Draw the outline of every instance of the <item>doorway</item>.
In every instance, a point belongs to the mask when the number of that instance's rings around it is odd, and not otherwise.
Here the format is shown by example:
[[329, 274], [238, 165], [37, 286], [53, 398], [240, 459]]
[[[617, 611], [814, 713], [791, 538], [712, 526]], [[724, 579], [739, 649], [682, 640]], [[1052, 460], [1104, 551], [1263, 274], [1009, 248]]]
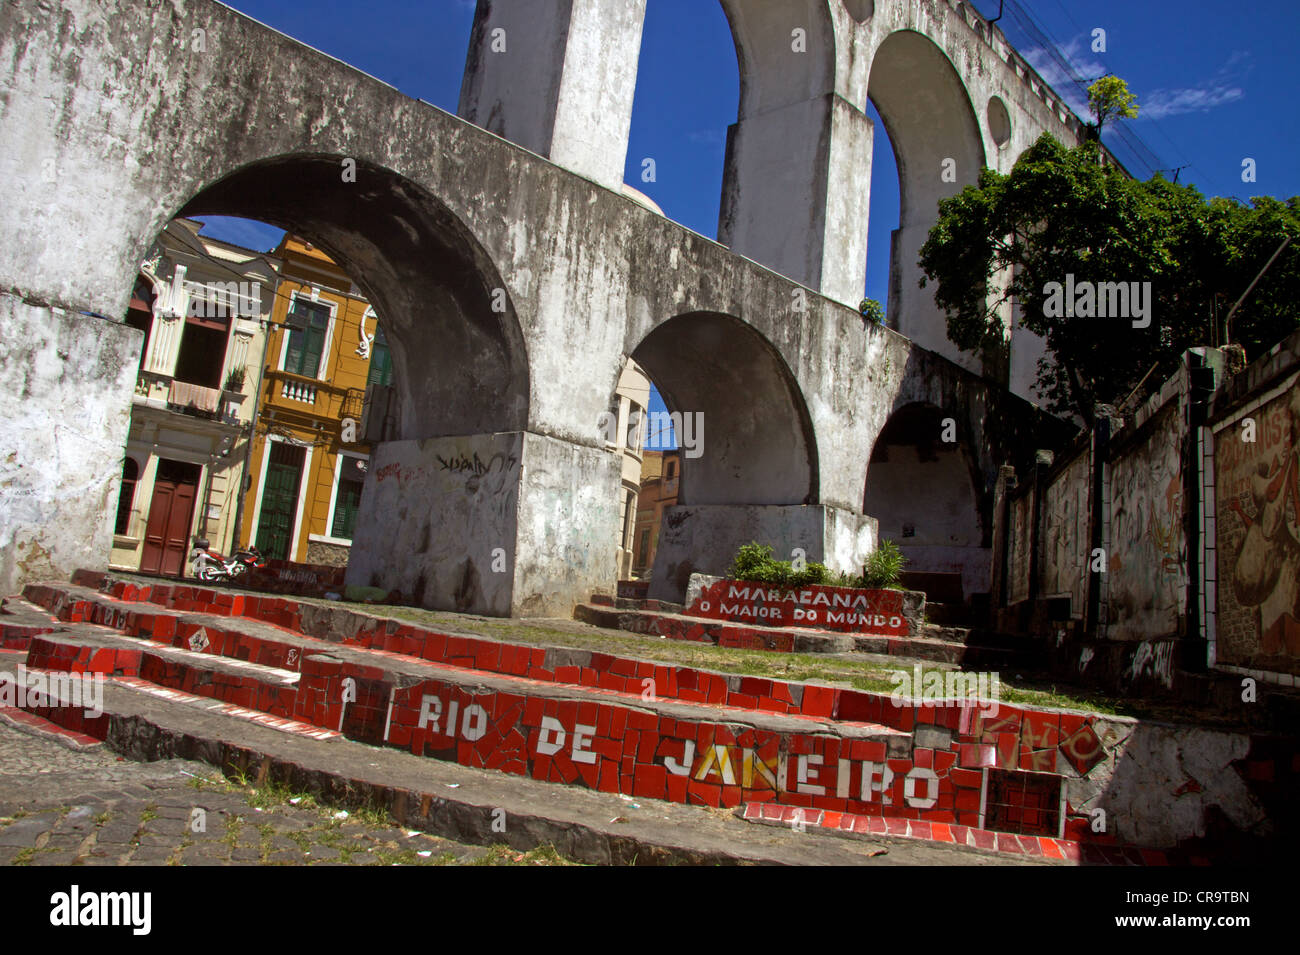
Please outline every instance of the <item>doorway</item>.
[[164, 459], [159, 459], [142, 550], [141, 572], [176, 577], [181, 577], [189, 548], [189, 531], [198, 490], [200, 470], [198, 465]]
[[257, 549], [268, 559], [291, 560], [290, 549], [294, 534], [303, 466], [305, 458], [305, 448], [281, 441], [269, 442], [269, 459], [266, 471], [256, 542]]

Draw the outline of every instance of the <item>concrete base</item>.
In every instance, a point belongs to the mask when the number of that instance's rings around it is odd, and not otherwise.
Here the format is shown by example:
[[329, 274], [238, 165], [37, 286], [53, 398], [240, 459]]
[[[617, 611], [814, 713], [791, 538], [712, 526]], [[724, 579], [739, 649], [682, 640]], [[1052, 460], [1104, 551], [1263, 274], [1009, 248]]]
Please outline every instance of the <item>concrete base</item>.
[[4, 449], [0, 457], [0, 594], [14, 594], [27, 582], [43, 579], [67, 579], [78, 567], [105, 568], [109, 558], [133, 394], [141, 347], [141, 332], [124, 325], [47, 306], [31, 304], [9, 294], [0, 294], [0, 377], [5, 393]]
[[828, 505], [784, 506], [745, 505], [677, 505], [664, 510], [649, 594], [652, 599], [683, 603], [692, 573], [726, 577], [739, 547], [751, 541], [771, 545], [777, 559], [791, 560], [794, 548], [803, 548], [806, 561], [824, 563], [832, 570], [848, 572], [860, 571], [863, 561], [874, 547], [877, 539], [877, 520]]
[[594, 590], [614, 586], [619, 461], [609, 453], [521, 431], [383, 443], [376, 449], [366, 481], [346, 579], [348, 585], [371, 586], [400, 591], [405, 602], [428, 608], [502, 616], [565, 614]]

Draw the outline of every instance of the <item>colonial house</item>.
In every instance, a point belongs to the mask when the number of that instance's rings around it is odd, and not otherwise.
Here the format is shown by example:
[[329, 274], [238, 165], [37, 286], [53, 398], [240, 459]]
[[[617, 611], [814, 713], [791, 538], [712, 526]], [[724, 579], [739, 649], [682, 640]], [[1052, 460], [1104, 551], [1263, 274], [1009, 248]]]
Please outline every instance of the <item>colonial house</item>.
[[607, 450], [621, 455], [621, 479], [619, 493], [619, 511], [621, 518], [617, 555], [617, 577], [624, 580], [631, 575], [633, 562], [633, 534], [642, 474], [642, 447], [651, 386], [650, 379], [638, 364], [629, 359], [623, 368], [610, 409], [605, 437]]
[[645, 450], [635, 522], [632, 575], [639, 578], [649, 576], [652, 571], [664, 510], [676, 504], [678, 498], [682, 449], [677, 448], [670, 450]]
[[194, 537], [208, 538], [214, 550], [228, 551], [233, 542], [255, 391], [260, 383], [264, 330], [276, 294], [278, 262], [274, 257], [201, 235], [201, 222], [177, 218], [165, 228], [140, 269], [125, 322], [144, 333], [110, 559], [111, 568], [183, 577]]
[[274, 252], [282, 270], [261, 384], [260, 407], [240, 539], [252, 542], [269, 558], [336, 566], [346, 565], [358, 514], [370, 446], [363, 441], [362, 413], [367, 386], [390, 387], [393, 361], [375, 311], [348, 275], [323, 251], [301, 237], [286, 235]]

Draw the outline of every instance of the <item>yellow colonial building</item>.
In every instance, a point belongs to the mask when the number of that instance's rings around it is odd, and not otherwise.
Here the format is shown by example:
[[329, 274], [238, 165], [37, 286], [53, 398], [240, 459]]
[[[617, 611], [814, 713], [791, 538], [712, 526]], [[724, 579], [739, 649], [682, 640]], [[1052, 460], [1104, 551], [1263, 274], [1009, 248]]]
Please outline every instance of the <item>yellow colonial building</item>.
[[392, 374], [391, 356], [375, 312], [346, 274], [324, 252], [301, 238], [287, 234], [273, 254], [282, 264], [260, 391], [255, 438], [252, 442], [240, 538], [257, 546], [267, 558], [337, 566], [346, 565], [371, 448], [360, 441], [363, 406], [368, 385], [390, 386]]

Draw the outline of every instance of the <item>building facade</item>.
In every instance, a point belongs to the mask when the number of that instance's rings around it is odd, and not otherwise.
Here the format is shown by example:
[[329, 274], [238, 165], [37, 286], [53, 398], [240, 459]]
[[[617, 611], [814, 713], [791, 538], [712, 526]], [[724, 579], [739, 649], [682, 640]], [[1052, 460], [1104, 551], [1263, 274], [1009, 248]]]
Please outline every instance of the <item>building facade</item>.
[[653, 567], [664, 509], [677, 503], [680, 477], [681, 448], [669, 450], [645, 450], [635, 522], [633, 549], [632, 577], [647, 577]]
[[606, 430], [606, 448], [622, 455], [619, 497], [619, 513], [621, 517], [617, 554], [617, 575], [620, 580], [631, 576], [633, 560], [633, 538], [642, 474], [646, 416], [651, 386], [649, 377], [637, 363], [628, 358], [624, 366], [607, 419], [612, 427]]
[[346, 565], [359, 511], [361, 493], [371, 448], [361, 440], [363, 407], [367, 385], [389, 386], [392, 376], [391, 355], [375, 312], [352, 280], [323, 251], [301, 238], [287, 234], [275, 252], [281, 263], [281, 276], [266, 353], [255, 438], [252, 447], [240, 538], [256, 545], [267, 558], [336, 566]]
[[163, 231], [137, 276], [126, 321], [145, 333], [133, 403], [109, 565], [116, 569], [184, 577], [194, 538], [207, 538], [214, 550], [226, 552], [232, 545], [255, 393], [260, 381], [264, 330], [278, 282], [277, 261], [271, 256], [202, 236], [200, 222], [177, 218]]

